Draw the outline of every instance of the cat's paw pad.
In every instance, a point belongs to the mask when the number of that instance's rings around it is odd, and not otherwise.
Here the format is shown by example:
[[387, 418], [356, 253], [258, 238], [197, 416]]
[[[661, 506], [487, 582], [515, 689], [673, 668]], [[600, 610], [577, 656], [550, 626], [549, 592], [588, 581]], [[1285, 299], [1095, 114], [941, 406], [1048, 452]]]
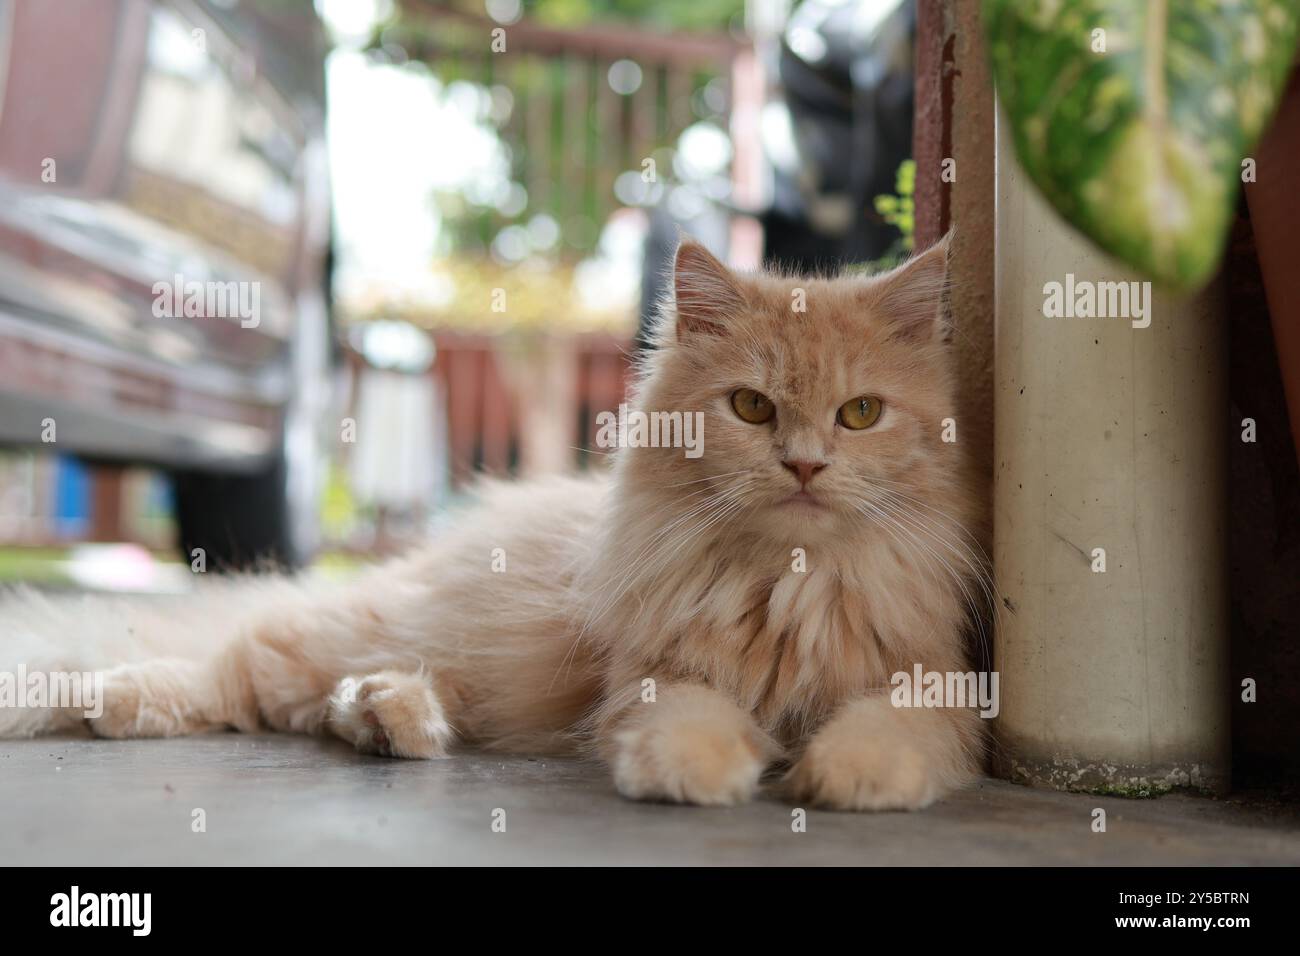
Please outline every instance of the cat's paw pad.
[[815, 737], [786, 777], [790, 792], [795, 799], [831, 809], [844, 810], [915, 810], [929, 805], [942, 794], [942, 788], [924, 754], [908, 742], [865, 738], [852, 739], [832, 734], [823, 738]]
[[393, 757], [427, 759], [444, 755], [452, 732], [435, 693], [427, 680], [419, 675], [390, 672], [383, 672], [360, 679], [347, 678], [340, 682], [330, 700], [330, 719], [340, 736], [351, 741], [360, 752]]
[[765, 765], [762, 745], [743, 734], [697, 722], [676, 722], [665, 727], [654, 723], [635, 725], [616, 733], [613, 766], [615, 784], [620, 793], [631, 799], [664, 800], [701, 805], [729, 806], [746, 801], [753, 795]]

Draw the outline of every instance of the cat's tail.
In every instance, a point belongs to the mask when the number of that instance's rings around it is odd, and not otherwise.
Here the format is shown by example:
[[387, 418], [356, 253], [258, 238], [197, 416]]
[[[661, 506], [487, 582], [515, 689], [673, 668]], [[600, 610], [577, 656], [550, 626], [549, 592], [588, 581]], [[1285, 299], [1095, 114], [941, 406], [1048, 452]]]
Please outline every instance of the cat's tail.
[[196, 657], [221, 639], [220, 615], [215, 607], [194, 606], [193, 596], [184, 601], [184, 615], [181, 597], [124, 598], [37, 591], [26, 586], [0, 592], [0, 739], [23, 738], [79, 728], [102, 709], [104, 673], [112, 667], [156, 657]]
[[[59, 706], [60, 701], [72, 703], [72, 695], [62, 699], [57, 696], [72, 682], [63, 676], [81, 672], [79, 656], [67, 638], [76, 633], [68, 614], [46, 595], [27, 588], [21, 588], [0, 595], [0, 739], [28, 737], [71, 728], [81, 720], [70, 707]], [[77, 686], [78, 703], [84, 700], [83, 688]], [[51, 700], [50, 691], [53, 682], [56, 698]]]
[[[92, 725], [103, 736], [105, 695], [111, 711], [122, 698], [123, 671], [135, 674], [126, 683], [140, 679], [136, 665], [158, 664], [163, 675], [194, 673], [193, 664], [212, 666], [217, 688], [242, 706], [248, 702], [231, 688], [257, 676], [268, 699], [254, 695], [253, 706], [266, 707], [277, 722], [297, 728], [312, 722], [294, 714], [319, 715], [328, 691], [347, 675], [366, 675], [392, 668], [418, 671], [422, 664], [418, 651], [431, 629], [422, 623], [427, 591], [419, 587], [376, 587], [376, 581], [390, 581], [402, 572], [385, 565], [347, 582], [264, 574], [204, 579], [182, 594], [119, 597], [19, 588], [0, 592], [0, 739], [24, 738]], [[196, 688], [170, 684], [150, 691], [170, 693], [154, 708], [170, 717]], [[240, 646], [260, 648], [257, 660], [241, 669], [229, 653]], [[266, 715], [257, 710], [239, 715], [255, 721]], [[235, 685], [222, 684], [223, 668], [235, 668], [228, 676]], [[421, 564], [413, 573], [418, 579], [426, 572]]]

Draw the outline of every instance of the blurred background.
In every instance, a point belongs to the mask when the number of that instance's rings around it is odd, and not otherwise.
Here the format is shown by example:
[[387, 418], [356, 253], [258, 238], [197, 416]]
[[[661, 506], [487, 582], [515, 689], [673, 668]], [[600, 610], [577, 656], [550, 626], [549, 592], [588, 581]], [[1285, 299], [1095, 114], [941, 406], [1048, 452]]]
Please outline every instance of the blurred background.
[[193, 572], [274, 563], [342, 568], [431, 532], [477, 474], [526, 475], [600, 467], [595, 415], [617, 408], [682, 230], [740, 269], [772, 262], [807, 270], [891, 265], [911, 249], [914, 8], [911, 0], [250, 0], [0, 0], [0, 577], [124, 590], [185, 588]]

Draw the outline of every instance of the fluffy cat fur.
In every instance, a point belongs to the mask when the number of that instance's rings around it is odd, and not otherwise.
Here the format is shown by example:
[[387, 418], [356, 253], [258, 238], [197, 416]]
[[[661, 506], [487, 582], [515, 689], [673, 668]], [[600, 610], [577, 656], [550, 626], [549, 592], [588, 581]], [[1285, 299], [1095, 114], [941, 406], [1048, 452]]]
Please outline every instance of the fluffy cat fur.
[[[185, 597], [131, 602], [11, 594], [0, 606], [0, 668], [22, 661], [29, 670], [105, 670], [104, 713], [88, 722], [74, 710], [0, 709], [0, 736], [30, 736], [83, 724], [103, 737], [174, 736], [221, 728], [335, 733], [364, 752], [412, 758], [440, 757], [455, 743], [517, 752], [599, 752], [625, 796], [723, 806], [750, 798], [768, 768], [787, 767], [779, 786], [794, 799], [842, 809], [920, 808], [970, 779], [982, 744], [979, 718], [969, 709], [898, 709], [889, 702], [890, 675], [919, 663], [927, 671], [966, 671], [963, 637], [984, 582], [973, 529], [979, 509], [956, 443], [941, 442], [941, 421], [955, 414], [950, 358], [939, 316], [946, 269], [944, 243], [883, 276], [822, 278], [734, 274], [689, 239], [677, 251], [673, 291], [629, 403], [635, 409], [704, 412], [704, 455], [692, 460], [679, 447], [618, 450], [608, 475], [484, 485], [478, 503], [432, 542], [345, 585], [275, 578], [216, 581]], [[858, 432], [836, 424], [838, 406], [865, 393], [884, 399], [879, 422]], [[776, 405], [772, 421], [752, 425], [734, 413], [729, 396], [740, 387], [758, 390]], [[796, 288], [804, 290], [806, 311], [792, 309]], [[505, 551], [505, 571], [492, 568], [496, 548]], [[806, 571], [794, 570], [796, 549], [803, 549]]]

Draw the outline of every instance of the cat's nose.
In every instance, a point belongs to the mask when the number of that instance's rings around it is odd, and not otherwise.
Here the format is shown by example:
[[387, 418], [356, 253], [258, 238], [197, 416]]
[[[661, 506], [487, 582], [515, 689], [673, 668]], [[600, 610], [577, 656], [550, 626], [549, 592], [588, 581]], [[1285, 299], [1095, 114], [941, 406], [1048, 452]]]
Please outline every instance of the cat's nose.
[[804, 460], [783, 460], [782, 464], [799, 478], [801, 485], [806, 487], [812, 479], [814, 475], [827, 465], [823, 462], [815, 462]]

